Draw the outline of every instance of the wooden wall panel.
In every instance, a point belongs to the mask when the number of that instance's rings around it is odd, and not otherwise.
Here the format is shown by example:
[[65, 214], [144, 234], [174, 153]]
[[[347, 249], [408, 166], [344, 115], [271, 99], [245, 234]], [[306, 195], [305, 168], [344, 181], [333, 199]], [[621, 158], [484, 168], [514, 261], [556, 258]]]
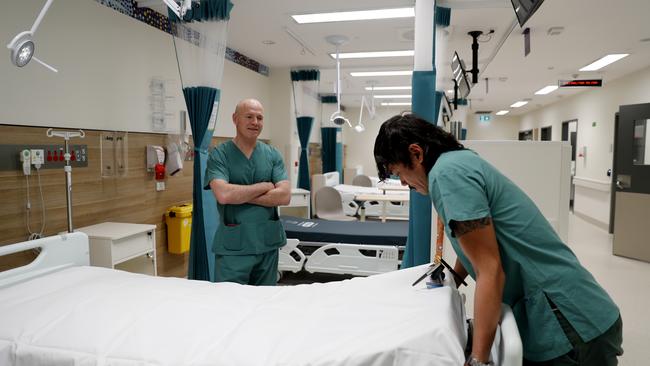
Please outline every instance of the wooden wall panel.
[[[156, 192], [153, 174], [146, 171], [146, 145], [165, 145], [166, 134], [128, 133], [128, 164], [126, 177], [102, 178], [100, 167], [100, 131], [86, 131], [86, 139], [74, 139], [71, 144], [88, 144], [89, 167], [72, 169], [73, 227], [81, 227], [108, 221], [132, 223], [156, 224], [158, 273], [163, 276], [186, 276], [188, 255], [170, 255], [166, 249], [166, 226], [164, 222], [164, 213], [168, 207], [192, 201], [193, 161], [186, 161], [183, 170], [173, 177], [166, 177], [166, 191]], [[18, 171], [0, 171], [0, 200], [3, 206], [0, 212], [0, 245], [24, 241], [28, 236], [25, 217], [26, 191], [25, 175]], [[46, 222], [45, 237], [67, 230], [64, 169], [42, 169], [40, 173], [46, 210]], [[46, 128], [0, 125], [0, 144], [62, 144], [63, 140], [59, 138], [46, 138]], [[41, 211], [36, 172], [33, 168], [30, 180], [30, 193], [32, 205], [32, 231], [39, 231], [41, 222]], [[34, 253], [26, 252], [0, 259], [0, 269], [20, 265], [31, 260]], [[221, 142], [225, 138], [214, 138], [213, 144]]]

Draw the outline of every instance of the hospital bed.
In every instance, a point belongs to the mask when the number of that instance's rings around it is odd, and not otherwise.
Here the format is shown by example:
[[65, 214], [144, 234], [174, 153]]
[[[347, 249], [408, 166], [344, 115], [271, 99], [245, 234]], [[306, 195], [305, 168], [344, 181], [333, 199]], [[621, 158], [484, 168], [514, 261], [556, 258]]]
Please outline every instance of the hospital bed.
[[[375, 276], [322, 284], [292, 286], [258, 287], [148, 276], [99, 267], [89, 267], [88, 240], [85, 234], [79, 232], [0, 247], [0, 256], [41, 247], [39, 256], [30, 264], [0, 273], [0, 364], [8, 366], [51, 366], [72, 365], [87, 366], [278, 365], [428, 365], [463, 365], [467, 337], [466, 324], [461, 296], [452, 285], [428, 290], [423, 282], [413, 288], [410, 283], [427, 269], [422, 266]], [[501, 330], [493, 348], [495, 360], [505, 366], [521, 364], [521, 343], [510, 311], [505, 308]]]
[[[355, 196], [362, 194], [384, 194], [385, 191], [376, 186], [372, 187], [364, 187], [345, 184], [339, 184], [339, 172], [330, 172], [323, 174], [314, 174], [312, 177], [312, 192], [317, 192], [321, 187], [328, 186], [335, 188], [341, 195], [344, 213], [349, 216], [353, 216], [357, 214], [360, 207], [359, 202], [355, 200]], [[391, 217], [408, 218], [409, 214], [408, 202], [400, 201], [388, 202], [386, 205], [386, 215]], [[383, 209], [383, 203], [375, 201], [364, 202], [365, 211], [365, 215], [378, 217], [382, 215]], [[391, 180], [391, 182], [382, 182], [381, 185], [399, 185], [399, 181]], [[315, 202], [313, 199], [312, 204], [312, 212], [316, 212]], [[408, 195], [408, 191], [402, 193]]]
[[344, 274], [360, 276], [367, 276], [397, 270], [400, 262], [400, 252], [405, 248], [408, 231], [408, 222], [400, 221], [383, 223], [377, 222], [349, 222], [314, 219], [307, 219], [289, 216], [280, 216], [288, 239], [288, 244], [280, 250], [279, 261], [279, 270], [296, 272], [303, 268], [309, 272]]

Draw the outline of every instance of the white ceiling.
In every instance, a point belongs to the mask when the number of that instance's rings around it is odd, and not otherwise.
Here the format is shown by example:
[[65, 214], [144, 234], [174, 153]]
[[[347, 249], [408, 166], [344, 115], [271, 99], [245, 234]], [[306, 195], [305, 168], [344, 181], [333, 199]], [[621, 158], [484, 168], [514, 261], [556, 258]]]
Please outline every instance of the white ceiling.
[[[452, 7], [449, 43], [445, 48], [444, 62], [438, 65], [438, 73], [450, 74], [449, 61], [455, 49], [465, 61], [467, 68], [471, 68], [471, 37], [466, 34], [469, 30], [495, 31], [490, 40], [480, 43], [479, 62], [482, 80], [474, 87], [470, 96], [473, 109], [496, 111], [507, 108], [518, 99], [533, 98], [527, 106], [514, 110], [510, 114], [522, 114], [581, 91], [561, 89], [546, 96], [535, 96], [534, 92], [547, 85], [557, 84], [558, 79], [567, 79], [578, 73], [581, 78], [602, 77], [606, 82], [650, 66], [650, 42], [639, 41], [650, 37], [650, 0], [546, 0], [525, 26], [531, 29], [531, 54], [524, 58], [522, 29], [517, 24], [510, 34], [515, 17], [510, 0], [439, 0], [437, 4]], [[232, 48], [272, 68], [284, 67], [316, 66], [321, 69], [321, 92], [334, 92], [335, 62], [329, 55], [335, 48], [324, 40], [327, 35], [345, 35], [351, 40], [341, 48], [341, 52], [396, 50], [413, 49], [413, 42], [403, 35], [413, 31], [414, 18], [311, 24], [298, 24], [289, 16], [293, 14], [373, 9], [414, 6], [415, 0], [340, 0], [318, 1], [292, 0], [232, 0], [234, 5], [229, 26], [228, 44]], [[342, 60], [342, 103], [348, 105], [358, 105], [368, 83], [376, 80], [377, 86], [410, 85], [410, 77], [386, 77], [356, 78], [349, 75], [349, 71], [401, 69], [410, 70], [414, 67], [412, 57], [378, 59]], [[598, 72], [579, 73], [578, 69], [609, 53], [630, 53], [630, 56]], [[554, 26], [564, 27], [563, 33], [556, 36], [547, 36], [547, 29]], [[453, 86], [449, 77], [443, 86], [446, 91]], [[485, 77], [489, 78], [489, 93], [485, 93]], [[297, 41], [287, 33], [287, 29], [301, 40]], [[501, 41], [505, 41], [497, 53], [497, 47]], [[276, 42], [270, 45], [263, 44], [268, 40]], [[495, 56], [486, 68], [485, 63]]]

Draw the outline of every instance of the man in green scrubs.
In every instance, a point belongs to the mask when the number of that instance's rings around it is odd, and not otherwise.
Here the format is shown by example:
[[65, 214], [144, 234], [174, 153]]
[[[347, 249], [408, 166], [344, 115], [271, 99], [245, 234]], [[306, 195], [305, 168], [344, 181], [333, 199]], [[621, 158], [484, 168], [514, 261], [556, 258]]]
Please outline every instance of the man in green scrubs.
[[494, 338], [502, 302], [512, 307], [524, 347], [524, 365], [617, 365], [617, 355], [622, 355], [622, 323], [618, 308], [589, 272], [581, 266], [575, 255], [562, 241], [529, 197], [506, 177], [472, 151], [466, 149], [451, 135], [439, 128], [412, 115], [392, 117], [382, 125], [375, 143], [374, 153], [380, 178], [385, 180], [392, 174], [398, 175], [403, 183], [423, 194], [429, 195], [458, 257], [454, 268], [463, 278], [469, 275], [476, 280], [474, 326], [471, 353], [467, 365], [490, 365], [489, 354]]
[[277, 206], [289, 204], [291, 192], [283, 160], [277, 149], [257, 140], [264, 126], [264, 110], [260, 102], [253, 99], [246, 99], [239, 102], [232, 117], [236, 130], [236, 135], [232, 140], [222, 143], [211, 152], [207, 164], [204, 187], [212, 190], [216, 198], [220, 221], [213, 243], [213, 251], [215, 255], [216, 281], [255, 285], [275, 285], [277, 281], [278, 249], [286, 244], [286, 236], [278, 215]]

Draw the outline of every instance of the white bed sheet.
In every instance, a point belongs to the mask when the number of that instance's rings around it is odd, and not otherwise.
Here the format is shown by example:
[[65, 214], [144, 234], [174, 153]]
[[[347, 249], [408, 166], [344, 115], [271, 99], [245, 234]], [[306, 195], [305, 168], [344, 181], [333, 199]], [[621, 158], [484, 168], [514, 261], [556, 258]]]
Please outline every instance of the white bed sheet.
[[466, 340], [462, 305], [457, 291], [449, 287], [427, 290], [423, 286], [411, 287], [411, 283], [425, 268], [419, 267], [369, 277], [322, 284], [262, 288], [225, 283], [217, 284], [173, 278], [152, 277], [96, 267], [74, 267], [0, 290], [0, 365], [32, 366], [85, 365], [99, 366], [166, 365], [212, 365], [461, 365], [464, 360], [462, 347]]

